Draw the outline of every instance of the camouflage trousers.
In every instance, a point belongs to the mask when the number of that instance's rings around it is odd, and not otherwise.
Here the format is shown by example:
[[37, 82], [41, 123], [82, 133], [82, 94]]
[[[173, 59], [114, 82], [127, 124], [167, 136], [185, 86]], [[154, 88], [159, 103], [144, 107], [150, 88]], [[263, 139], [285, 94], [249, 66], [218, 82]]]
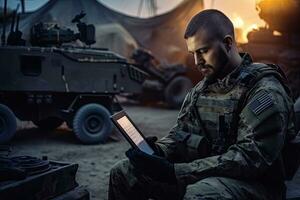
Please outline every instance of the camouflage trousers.
[[110, 175], [108, 198], [110, 200], [142, 200], [146, 199], [169, 200], [177, 200], [181, 199], [188, 200], [215, 199], [220, 200], [235, 199], [239, 200], [270, 199], [282, 199], [282, 194], [281, 190], [271, 188], [267, 188], [261, 183], [254, 181], [252, 182], [222, 177], [211, 177], [203, 179], [193, 184], [181, 187], [177, 185], [171, 185], [164, 183], [157, 182], [150, 178], [137, 172], [133, 167], [128, 160], [122, 160], [115, 165], [111, 170]]

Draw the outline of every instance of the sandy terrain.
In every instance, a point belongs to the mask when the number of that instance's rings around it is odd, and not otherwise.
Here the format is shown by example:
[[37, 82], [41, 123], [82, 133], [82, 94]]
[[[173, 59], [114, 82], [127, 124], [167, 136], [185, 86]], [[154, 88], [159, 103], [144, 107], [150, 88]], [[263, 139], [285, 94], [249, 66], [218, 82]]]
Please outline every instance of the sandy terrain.
[[[43, 132], [38, 129], [30, 122], [19, 123], [17, 134], [12, 143], [12, 150], [11, 155], [30, 155], [38, 157], [47, 156], [50, 160], [65, 161], [71, 163], [79, 163], [79, 169], [77, 175], [77, 180], [80, 185], [84, 186], [88, 189], [93, 200], [100, 200], [107, 199], [108, 181], [110, 168], [118, 161], [125, 158], [124, 152], [131, 146], [124, 140], [117, 141], [110, 140], [106, 144], [90, 145], [84, 145], [79, 143], [73, 135], [71, 131], [67, 129], [64, 125], [54, 132]], [[159, 137], [165, 135], [175, 122], [178, 111], [176, 110], [172, 110], [132, 106], [131, 106], [124, 107], [130, 116], [145, 135], [156, 135]]]
[[[65, 161], [71, 163], [79, 163], [79, 168], [77, 178], [78, 183], [88, 189], [92, 200], [103, 200], [107, 199], [107, 195], [109, 175], [110, 168], [118, 161], [125, 158], [124, 152], [131, 146], [124, 140], [117, 141], [109, 140], [106, 144], [90, 145], [84, 145], [79, 143], [73, 135], [71, 131], [64, 126], [53, 132], [42, 132], [29, 122], [21, 122], [18, 127], [18, 131], [16, 136], [12, 143], [12, 151], [11, 155], [30, 155], [38, 157], [47, 156], [50, 160]], [[154, 135], [161, 137], [166, 134], [175, 122], [178, 110], [169, 110], [160, 108], [156, 108], [133, 106], [124, 106], [129, 115], [145, 135]], [[292, 188], [288, 192], [290, 197], [300, 196], [300, 171], [291, 183], [289, 183], [289, 188]]]

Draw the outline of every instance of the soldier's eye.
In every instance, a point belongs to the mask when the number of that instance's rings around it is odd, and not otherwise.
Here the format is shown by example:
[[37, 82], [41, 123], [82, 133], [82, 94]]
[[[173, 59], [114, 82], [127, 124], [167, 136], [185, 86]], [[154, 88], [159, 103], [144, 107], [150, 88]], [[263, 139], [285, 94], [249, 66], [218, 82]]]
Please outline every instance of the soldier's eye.
[[203, 54], [208, 52], [208, 48], [204, 48], [199, 51], [202, 55]]

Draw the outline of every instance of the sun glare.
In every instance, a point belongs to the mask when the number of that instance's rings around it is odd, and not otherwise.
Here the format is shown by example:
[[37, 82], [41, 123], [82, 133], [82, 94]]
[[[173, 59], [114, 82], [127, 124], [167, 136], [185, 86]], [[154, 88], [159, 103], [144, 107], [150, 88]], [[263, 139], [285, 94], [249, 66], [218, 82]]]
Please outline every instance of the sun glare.
[[235, 28], [243, 28], [244, 25], [244, 21], [241, 17], [236, 14], [234, 14], [234, 18], [233, 16], [232, 22]]
[[235, 13], [234, 13], [232, 18], [231, 19], [232, 22], [234, 26], [236, 34], [236, 38], [238, 43], [246, 43], [248, 41], [247, 36], [247, 34], [251, 31], [255, 29], [258, 29], [258, 25], [255, 23], [249, 24], [248, 25], [242, 17]]

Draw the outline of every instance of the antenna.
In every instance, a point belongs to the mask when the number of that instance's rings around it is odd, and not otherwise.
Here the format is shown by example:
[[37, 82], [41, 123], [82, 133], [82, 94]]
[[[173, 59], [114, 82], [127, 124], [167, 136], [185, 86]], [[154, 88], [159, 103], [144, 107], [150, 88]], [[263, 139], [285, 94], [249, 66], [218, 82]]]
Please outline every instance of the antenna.
[[17, 18], [16, 25], [15, 32], [18, 32], [19, 30], [19, 26], [20, 14], [17, 14]]
[[2, 46], [4, 46], [6, 41], [6, 35], [5, 37], [6, 29], [6, 21], [7, 7], [7, 0], [4, 0], [4, 5], [3, 20], [3, 30], [2, 34], [1, 39]]
[[11, 30], [10, 31], [11, 33], [14, 32], [14, 27], [17, 14], [20, 4], [18, 4], [16, 8], [13, 12], [13, 16], [11, 26]]
[[20, 0], [21, 2], [21, 9], [23, 15], [25, 12], [25, 0]]
[[10, 33], [13, 33], [14, 32], [14, 28], [16, 16], [16, 11], [13, 11], [13, 15], [11, 24]]
[[[7, 44], [10, 45], [15, 45], [17, 40], [16, 36], [17, 34], [14, 29], [15, 27], [16, 19], [18, 10], [20, 5], [18, 4], [16, 9], [13, 11], [13, 15], [11, 25], [10, 32], [7, 39]], [[17, 21], [17, 27], [18, 25], [19, 21], [18, 23]], [[16, 29], [17, 31], [17, 28]]]

